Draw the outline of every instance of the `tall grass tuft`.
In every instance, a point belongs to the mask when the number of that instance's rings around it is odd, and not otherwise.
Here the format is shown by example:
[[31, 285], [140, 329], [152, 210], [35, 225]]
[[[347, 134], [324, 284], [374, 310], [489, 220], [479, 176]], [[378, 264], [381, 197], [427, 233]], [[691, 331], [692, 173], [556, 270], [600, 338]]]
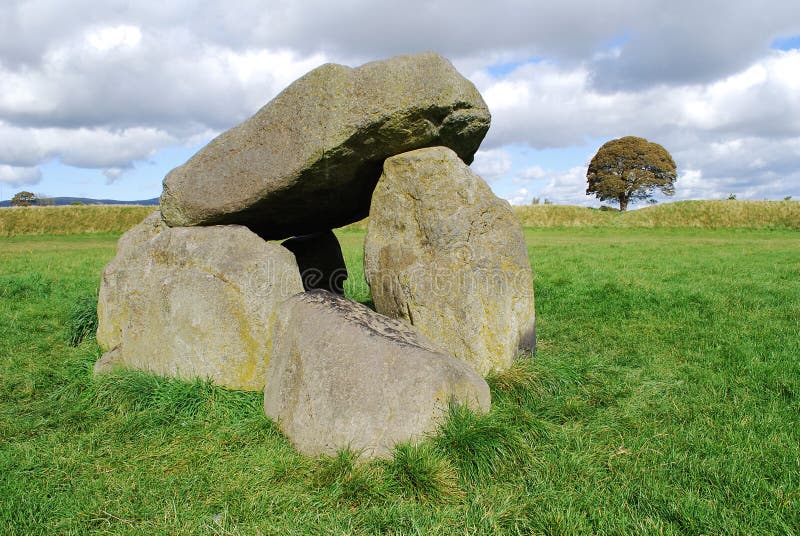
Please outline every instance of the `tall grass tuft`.
[[95, 403], [99, 406], [124, 412], [154, 411], [173, 418], [181, 416], [192, 417], [206, 413], [212, 404], [216, 389], [209, 380], [196, 380], [189, 382], [173, 378], [165, 378], [139, 371], [129, 370], [121, 370], [99, 376], [95, 388]]
[[445, 502], [458, 501], [464, 497], [464, 492], [458, 485], [458, 473], [452, 464], [428, 442], [417, 445], [403, 444], [395, 446], [394, 457], [388, 464], [387, 471], [388, 475], [401, 495], [424, 502]]
[[77, 346], [88, 337], [93, 337], [97, 331], [98, 326], [97, 305], [97, 295], [89, 295], [78, 298], [70, 310], [68, 318], [66, 322], [66, 339], [67, 343], [74, 347]]
[[442, 424], [437, 435], [431, 439], [435, 448], [454, 464], [465, 483], [476, 483], [498, 474], [504, 469], [525, 458], [530, 452], [530, 448], [523, 436], [513, 425], [511, 421], [499, 418], [495, 411], [481, 415], [477, 414], [466, 406], [451, 401], [446, 419]]
[[319, 458], [319, 469], [315, 474], [315, 483], [320, 487], [335, 485], [344, 481], [350, 478], [359, 458], [359, 453], [349, 449], [341, 449], [333, 456], [323, 456]]
[[532, 397], [538, 394], [541, 380], [534, 369], [533, 360], [529, 358], [519, 358], [510, 368], [498, 373], [490, 373], [486, 379], [492, 391], [492, 398], [495, 403], [506, 399], [518, 404], [524, 404], [530, 402]]
[[359, 463], [360, 453], [349, 449], [342, 449], [334, 456], [322, 456], [317, 460], [318, 468], [314, 475], [313, 481], [318, 488], [323, 490], [323, 494], [334, 498], [338, 502], [343, 502], [353, 505], [363, 504], [383, 500], [389, 493], [381, 466], [374, 463]]

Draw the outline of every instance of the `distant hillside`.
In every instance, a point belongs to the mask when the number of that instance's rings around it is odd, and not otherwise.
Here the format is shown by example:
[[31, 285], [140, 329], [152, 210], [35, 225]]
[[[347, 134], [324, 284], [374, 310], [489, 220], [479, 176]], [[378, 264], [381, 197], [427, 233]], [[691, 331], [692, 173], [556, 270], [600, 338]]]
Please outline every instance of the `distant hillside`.
[[[128, 205], [157, 206], [159, 203], [159, 198], [155, 198], [143, 200], [126, 201], [103, 199], [96, 199], [77, 197], [57, 197], [53, 198], [48, 198], [48, 202], [52, 201], [55, 206], [66, 206], [75, 204], [96, 205]], [[10, 200], [0, 201], [0, 207], [10, 207]]]

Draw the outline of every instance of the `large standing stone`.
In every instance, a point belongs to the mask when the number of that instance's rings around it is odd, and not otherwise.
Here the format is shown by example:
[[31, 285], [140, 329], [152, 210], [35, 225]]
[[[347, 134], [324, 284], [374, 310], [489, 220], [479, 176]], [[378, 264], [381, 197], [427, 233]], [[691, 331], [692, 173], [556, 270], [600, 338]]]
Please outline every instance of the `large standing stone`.
[[279, 423], [280, 427], [299, 451], [307, 455], [330, 454], [347, 447], [360, 451], [367, 457], [387, 457], [395, 443], [419, 440], [426, 434], [434, 431], [443, 417], [451, 397], [480, 411], [487, 411], [490, 404], [489, 385], [465, 363], [447, 354], [437, 345], [427, 340], [403, 322], [382, 316], [364, 306], [325, 291], [313, 291], [292, 297], [280, 307], [273, 351], [265, 392], [265, 413]]
[[504, 369], [512, 363], [520, 349], [533, 349], [535, 345], [535, 320], [532, 275], [522, 230], [507, 202], [494, 196], [485, 181], [473, 173], [450, 148], [436, 147], [409, 152], [387, 159], [373, 197], [365, 241], [365, 272], [378, 313], [408, 321], [429, 338], [441, 344], [454, 355], [468, 362], [481, 374]]
[[119, 367], [149, 371], [161, 375], [188, 378], [209, 378], [216, 384], [235, 389], [260, 390], [264, 388], [272, 345], [272, 331], [277, 305], [303, 288], [294, 256], [283, 247], [266, 242], [243, 226], [215, 226], [199, 228], [169, 228], [161, 222], [161, 213], [157, 212], [120, 238], [117, 255], [105, 269], [99, 295], [97, 340], [106, 353], [95, 366], [96, 373]]
[[439, 145], [449, 146], [469, 163], [489, 127], [490, 114], [477, 89], [444, 58], [433, 53], [424, 53], [369, 63], [355, 69], [335, 64], [326, 64], [298, 79], [247, 121], [217, 137], [184, 164], [167, 174], [160, 204], [168, 225], [183, 226], [234, 223], [246, 225], [266, 238], [274, 239], [329, 230], [364, 218], [369, 210], [370, 198], [385, 158], [416, 148]]
[[329, 230], [324, 232], [294, 237], [285, 241], [280, 244], [293, 253], [297, 261], [305, 290], [327, 290], [339, 295], [344, 295], [343, 283], [349, 277], [340, 244], [333, 231]]

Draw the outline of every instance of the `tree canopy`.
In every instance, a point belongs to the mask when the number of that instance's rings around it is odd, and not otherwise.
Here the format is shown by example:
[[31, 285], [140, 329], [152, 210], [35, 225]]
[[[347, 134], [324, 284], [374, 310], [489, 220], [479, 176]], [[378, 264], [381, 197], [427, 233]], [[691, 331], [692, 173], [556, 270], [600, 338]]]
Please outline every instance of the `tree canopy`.
[[628, 136], [606, 142], [591, 160], [587, 173], [588, 185], [586, 195], [594, 195], [602, 201], [615, 201], [619, 203], [621, 212], [626, 210], [630, 200], [643, 200], [651, 198], [657, 189], [666, 195], [674, 195], [674, 183], [677, 177], [676, 166], [669, 152], [660, 145], [639, 137]]
[[37, 197], [34, 193], [27, 191], [22, 191], [14, 195], [14, 196], [11, 200], [11, 206], [30, 206], [35, 203], [36, 205]]

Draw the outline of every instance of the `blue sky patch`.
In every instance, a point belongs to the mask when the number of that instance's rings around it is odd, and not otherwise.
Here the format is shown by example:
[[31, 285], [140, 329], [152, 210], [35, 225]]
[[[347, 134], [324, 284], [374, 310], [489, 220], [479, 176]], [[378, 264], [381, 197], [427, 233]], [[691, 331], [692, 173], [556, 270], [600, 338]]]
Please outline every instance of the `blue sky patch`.
[[632, 36], [630, 32], [625, 32], [618, 35], [603, 43], [600, 49], [603, 50], [612, 50], [624, 47], [631, 39]]
[[[184, 163], [202, 147], [205, 143], [194, 147], [174, 146], [158, 150], [149, 160], [136, 162], [133, 168], [125, 170], [118, 180], [110, 184], [101, 169], [80, 168], [62, 164], [59, 160], [53, 160], [40, 166], [42, 173], [42, 180], [37, 185], [18, 188], [31, 190], [40, 194], [51, 196], [86, 197], [98, 199], [141, 200], [157, 197], [161, 194], [163, 177], [172, 169]], [[3, 190], [12, 190], [10, 186]], [[4, 196], [9, 197], [4, 191]]]
[[533, 57], [520, 61], [500, 63], [489, 66], [487, 70], [490, 75], [495, 78], [501, 78], [507, 76], [520, 67], [529, 64], [541, 62], [542, 58]]
[[[511, 158], [511, 169], [501, 177], [496, 178], [491, 185], [494, 192], [499, 196], [510, 199], [516, 196], [521, 188], [525, 188], [528, 192], [527, 197], [543, 197], [542, 191], [552, 179], [574, 167], [586, 164], [602, 144], [604, 140], [595, 139], [586, 137], [583, 144], [566, 147], [537, 149], [521, 144], [512, 144], [501, 147]], [[526, 170], [537, 166], [545, 172], [541, 178], [524, 177]]]
[[800, 49], [800, 35], [794, 35], [796, 36], [784, 37], [773, 40], [771, 44], [771, 49], [783, 50], [785, 51], [795, 49]]

